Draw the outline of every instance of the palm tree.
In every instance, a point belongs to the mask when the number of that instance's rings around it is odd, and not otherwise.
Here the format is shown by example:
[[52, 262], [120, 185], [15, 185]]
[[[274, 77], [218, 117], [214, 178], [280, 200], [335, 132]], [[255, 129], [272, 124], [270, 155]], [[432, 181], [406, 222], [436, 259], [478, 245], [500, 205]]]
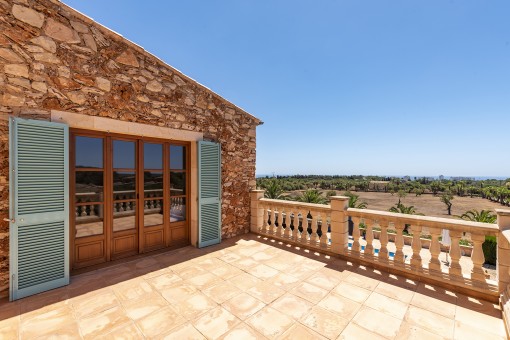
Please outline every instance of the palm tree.
[[283, 196], [283, 190], [281, 186], [276, 178], [272, 178], [267, 181], [263, 186], [265, 190], [264, 195], [265, 198], [274, 199], [285, 199], [285, 196]]
[[488, 210], [483, 210], [479, 211], [474, 209], [467, 211], [459, 217], [463, 218], [462, 219], [471, 221], [487, 223], [496, 223], [497, 217], [497, 216], [490, 211]]
[[413, 206], [406, 206], [403, 204], [399, 202], [394, 206], [389, 209], [390, 212], [397, 213], [415, 215], [423, 215], [419, 213], [418, 214], [415, 207]]
[[318, 190], [314, 189], [309, 189], [301, 193], [301, 195], [297, 197], [297, 201], [309, 203], [322, 204], [326, 204], [328, 199], [324, 197]]
[[[349, 197], [348, 207], [351, 208], [364, 209], [367, 207], [367, 203], [363, 201], [359, 201], [359, 195], [357, 195], [347, 191], [343, 194], [348, 197]], [[354, 226], [354, 224], [352, 220], [351, 216], [348, 216], [348, 235], [352, 237]]]
[[359, 200], [359, 195], [354, 194], [350, 192], [345, 192], [344, 195], [348, 197], [349, 197], [348, 207], [351, 208], [364, 209], [367, 207], [367, 203]]

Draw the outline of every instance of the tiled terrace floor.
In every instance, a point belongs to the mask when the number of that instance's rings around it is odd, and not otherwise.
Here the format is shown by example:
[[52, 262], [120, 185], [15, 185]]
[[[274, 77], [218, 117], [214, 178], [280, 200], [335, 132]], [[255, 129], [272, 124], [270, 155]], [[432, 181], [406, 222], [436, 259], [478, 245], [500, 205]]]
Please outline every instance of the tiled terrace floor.
[[478, 300], [339, 260], [282, 245], [252, 234], [248, 234], [202, 250], [188, 247], [175, 251], [151, 256], [72, 277], [69, 286], [10, 303], [4, 301], [0, 303], [0, 339], [58, 338], [113, 339], [161, 338], [174, 339], [262, 339], [266, 338], [289, 339], [440, 339], [444, 338], [475, 339], [498, 339], [506, 337], [498, 306]]

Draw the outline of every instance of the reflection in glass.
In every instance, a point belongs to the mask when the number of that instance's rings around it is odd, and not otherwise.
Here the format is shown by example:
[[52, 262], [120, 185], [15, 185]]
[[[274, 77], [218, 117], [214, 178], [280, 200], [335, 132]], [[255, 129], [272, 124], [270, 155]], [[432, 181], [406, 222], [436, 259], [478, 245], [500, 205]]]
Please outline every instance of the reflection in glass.
[[174, 145], [170, 145], [170, 169], [185, 169], [186, 162], [185, 155], [185, 147], [183, 146]]
[[175, 198], [171, 198], [170, 217], [170, 222], [174, 222], [186, 220], [186, 198], [182, 197], [179, 197]]
[[130, 169], [135, 169], [135, 142], [128, 141], [114, 140], [113, 143], [113, 168]]
[[185, 172], [172, 172], [174, 171], [170, 172], [170, 194], [171, 196], [175, 196], [186, 195], [186, 183]]
[[75, 143], [75, 164], [76, 168], [103, 168], [103, 139], [90, 137], [76, 136]]
[[84, 205], [76, 206], [75, 211], [75, 236], [76, 238], [103, 234], [103, 204], [97, 204], [95, 205]]
[[145, 227], [163, 224], [163, 199], [150, 199], [144, 201], [144, 225]]
[[163, 169], [163, 148], [162, 144], [144, 143], [144, 169]]
[[77, 203], [86, 202], [103, 202], [103, 171], [77, 171], [75, 174], [75, 195]]
[[135, 172], [121, 172], [113, 171], [113, 200], [133, 199], [137, 198], [136, 197], [136, 176]]
[[136, 227], [136, 201], [130, 201], [128, 202], [113, 202], [113, 232], [133, 229]]
[[144, 171], [144, 198], [155, 197], [163, 197], [163, 172]]

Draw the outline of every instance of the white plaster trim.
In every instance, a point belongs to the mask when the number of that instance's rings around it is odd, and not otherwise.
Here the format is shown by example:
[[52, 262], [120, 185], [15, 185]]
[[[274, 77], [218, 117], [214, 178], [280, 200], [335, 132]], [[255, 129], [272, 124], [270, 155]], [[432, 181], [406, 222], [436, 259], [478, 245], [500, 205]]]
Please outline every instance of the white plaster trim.
[[99, 131], [105, 131], [115, 133], [134, 135], [159, 138], [171, 140], [188, 141], [198, 141], [203, 140], [203, 133], [193, 131], [174, 129], [170, 128], [132, 122], [127, 122], [109, 118], [88, 115], [70, 112], [51, 110], [51, 122], [57, 122], [66, 123], [72, 128], [78, 128]]

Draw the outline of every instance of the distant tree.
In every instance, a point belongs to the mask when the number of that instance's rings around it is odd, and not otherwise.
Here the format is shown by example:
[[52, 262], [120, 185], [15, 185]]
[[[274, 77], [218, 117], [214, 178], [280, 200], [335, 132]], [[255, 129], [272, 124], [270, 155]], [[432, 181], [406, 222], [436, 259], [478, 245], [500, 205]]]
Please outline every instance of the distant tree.
[[441, 195], [440, 199], [446, 206], [448, 215], [451, 215], [452, 199], [453, 201], [454, 197], [451, 193], [450, 191], [446, 191]]
[[430, 184], [430, 186], [431, 190], [433, 194], [433, 195], [437, 195], [439, 191], [441, 191], [443, 190], [443, 186], [440, 181], [435, 181]]
[[328, 200], [317, 190], [315, 189], [309, 189], [301, 193], [301, 195], [296, 198], [297, 201], [309, 203], [324, 204], [326, 204]]
[[497, 217], [497, 215], [492, 213], [491, 211], [485, 210], [478, 211], [474, 209], [467, 211], [459, 217], [463, 218], [462, 219], [471, 221], [489, 223], [496, 223]]
[[403, 190], [399, 190], [397, 194], [398, 194], [399, 200], [397, 204], [397, 205], [400, 204], [402, 199], [403, 199], [407, 196], [407, 192], [406, 192]]
[[336, 195], [336, 191], [335, 190], [331, 190], [326, 193], [326, 197], [329, 199], [331, 197]]

